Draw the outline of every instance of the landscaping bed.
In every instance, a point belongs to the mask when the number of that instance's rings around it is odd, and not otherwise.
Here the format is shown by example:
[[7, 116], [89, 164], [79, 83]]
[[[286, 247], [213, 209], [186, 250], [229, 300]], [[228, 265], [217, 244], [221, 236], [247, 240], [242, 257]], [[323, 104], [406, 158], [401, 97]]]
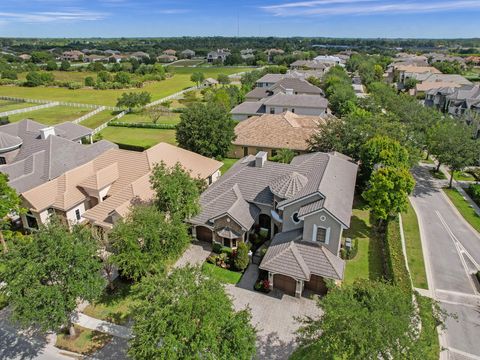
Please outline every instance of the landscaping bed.
[[131, 290], [132, 283], [118, 278], [113, 283], [115, 288], [113, 292], [106, 288], [100, 299], [95, 303], [89, 305], [84, 309], [83, 313], [89, 316], [121, 325], [126, 323], [129, 319], [131, 308], [134, 302]]
[[57, 338], [55, 346], [60, 349], [66, 350], [84, 355], [88, 355], [93, 353], [104, 347], [112, 338], [112, 336], [98, 331], [87, 329], [77, 325], [75, 325], [76, 332], [76, 336], [71, 338], [69, 334], [63, 333], [57, 334]]

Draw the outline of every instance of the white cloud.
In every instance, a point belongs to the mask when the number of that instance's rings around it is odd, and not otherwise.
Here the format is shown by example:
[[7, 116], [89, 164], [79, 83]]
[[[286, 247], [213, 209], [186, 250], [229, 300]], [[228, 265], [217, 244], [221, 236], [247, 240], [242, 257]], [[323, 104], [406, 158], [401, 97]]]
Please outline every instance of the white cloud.
[[406, 2], [390, 1], [384, 1], [380, 4], [378, 0], [317, 0], [311, 1], [293, 2], [267, 6], [263, 6], [260, 8], [275, 16], [281, 16], [285, 17], [292, 16], [311, 16], [334, 15], [362, 15], [416, 13], [440, 12], [458, 10], [480, 10], [480, 1], [476, 0], [468, 0], [446, 1], [432, 0], [426, 3], [410, 1]]
[[95, 12], [77, 9], [72, 10], [54, 11], [28, 12], [21, 13], [15, 12], [0, 12], [0, 22], [8, 22], [13, 21], [29, 23], [43, 23], [65, 21], [95, 21], [104, 19], [107, 15], [106, 13]]

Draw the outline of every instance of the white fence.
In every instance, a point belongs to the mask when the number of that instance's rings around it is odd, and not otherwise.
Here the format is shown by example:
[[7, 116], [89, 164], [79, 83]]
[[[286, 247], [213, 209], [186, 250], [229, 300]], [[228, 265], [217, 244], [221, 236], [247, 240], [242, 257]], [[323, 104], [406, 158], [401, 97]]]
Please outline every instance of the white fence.
[[200, 89], [204, 87], [205, 86], [201, 85], [199, 86], [194, 86], [183, 90], [179, 92], [173, 94], [164, 98], [156, 100], [146, 105], [145, 108], [151, 107], [166, 101], [179, 98], [180, 97], [186, 92]]
[[60, 105], [59, 104], [58, 102], [50, 102], [44, 104], [25, 108], [13, 110], [8, 111], [0, 113], [0, 116], [8, 116], [16, 114], [29, 112], [42, 109], [51, 107], [56, 106]]
[[72, 121], [72, 123], [77, 124], [99, 113], [100, 112], [105, 110], [105, 106], [102, 106], [86, 114], [79, 118]]
[[127, 114], [128, 112], [126, 109], [111, 119], [104, 123], [99, 126], [92, 131], [92, 135], [94, 135], [107, 127], [109, 122], [112, 121], [119, 119]]
[[[93, 104], [89, 104], [69, 102], [59, 101], [55, 101], [59, 105], [73, 107], [80, 107], [85, 108], [96, 109], [100, 107], [104, 107], [104, 109], [115, 111], [121, 110], [121, 109], [117, 107], [97, 105]], [[47, 104], [45, 103], [50, 103], [53, 101], [49, 100], [35, 99], [23, 98], [4, 96], [0, 96], [1, 101], [2, 100], [6, 100], [18, 102], [38, 103]]]

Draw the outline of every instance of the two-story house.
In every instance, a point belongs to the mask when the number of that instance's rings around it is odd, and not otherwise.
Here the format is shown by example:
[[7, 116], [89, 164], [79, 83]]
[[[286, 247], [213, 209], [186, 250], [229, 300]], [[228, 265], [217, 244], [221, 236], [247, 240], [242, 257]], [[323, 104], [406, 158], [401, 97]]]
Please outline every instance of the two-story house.
[[255, 156], [248, 156], [240, 160], [222, 177], [202, 194], [200, 202], [202, 209], [201, 213], [189, 220], [193, 227], [192, 233], [198, 240], [218, 243], [234, 248], [241, 242], [247, 242], [257, 226], [266, 229], [272, 241], [259, 267], [267, 272], [271, 288], [275, 287], [293, 296], [301, 296], [304, 288], [320, 294], [326, 291], [325, 278], [340, 282], [343, 278], [345, 262], [339, 257], [343, 230], [349, 228], [352, 209], [357, 167], [349, 158], [337, 153], [312, 153], [296, 156], [289, 165], [268, 161], [266, 152], [260, 152]]

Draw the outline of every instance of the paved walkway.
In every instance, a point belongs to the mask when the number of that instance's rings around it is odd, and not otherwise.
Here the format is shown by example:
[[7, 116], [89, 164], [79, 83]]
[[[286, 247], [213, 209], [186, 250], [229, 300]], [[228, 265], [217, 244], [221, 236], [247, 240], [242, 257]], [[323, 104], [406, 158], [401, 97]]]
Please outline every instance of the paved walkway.
[[251, 264], [238, 284], [226, 286], [227, 292], [232, 296], [234, 306], [237, 311], [249, 307], [252, 315], [252, 324], [257, 328], [257, 358], [262, 359], [281, 360], [288, 359], [296, 346], [295, 337], [295, 333], [301, 324], [296, 319], [300, 317], [309, 316], [315, 317], [323, 315], [314, 301], [306, 298], [297, 298], [283, 294], [282, 292], [275, 290], [267, 294], [254, 291], [253, 287], [258, 274], [258, 265]]
[[212, 245], [209, 243], [197, 241], [192, 241], [192, 243], [189, 247], [184, 253], [180, 259], [178, 259], [173, 268], [180, 268], [186, 266], [187, 264], [192, 266], [201, 265], [205, 261], [212, 251]]
[[475, 271], [480, 260], [480, 236], [463, 218], [442, 191], [441, 187], [445, 185], [445, 181], [436, 180], [430, 174], [428, 165], [416, 167], [413, 171], [417, 183], [411, 200], [418, 217], [426, 270], [431, 296], [440, 302], [441, 307], [451, 314], [456, 314], [459, 318], [448, 317], [446, 325], [446, 331], [441, 334], [441, 343], [448, 351], [442, 352], [442, 359], [480, 359], [480, 343], [478, 339], [480, 335], [480, 315], [478, 311], [480, 299], [472, 280], [471, 273]]
[[89, 316], [82, 313], [77, 313], [74, 323], [88, 329], [95, 330], [117, 337], [125, 339], [129, 339], [133, 336], [130, 328], [94, 318]]

